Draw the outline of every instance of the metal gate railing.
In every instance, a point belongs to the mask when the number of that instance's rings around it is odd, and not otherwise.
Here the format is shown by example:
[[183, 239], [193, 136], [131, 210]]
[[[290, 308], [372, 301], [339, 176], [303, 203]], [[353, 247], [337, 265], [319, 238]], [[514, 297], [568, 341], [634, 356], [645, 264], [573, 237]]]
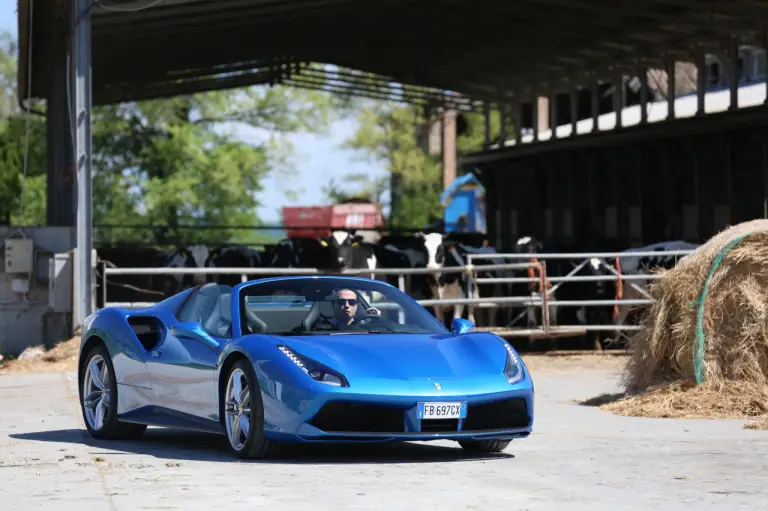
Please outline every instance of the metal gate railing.
[[[550, 320], [549, 307], [561, 306], [570, 307], [587, 307], [627, 305], [646, 305], [652, 303], [652, 298], [646, 290], [631, 281], [647, 281], [662, 278], [657, 274], [622, 274], [604, 260], [613, 259], [670, 256], [676, 257], [691, 254], [695, 250], [677, 250], [673, 251], [570, 253], [511, 253], [467, 254], [467, 266], [473, 269], [473, 260], [496, 259], [528, 260], [539, 263], [544, 276], [544, 284], [539, 287], [544, 293], [535, 293], [532, 297], [534, 303], [538, 303], [537, 299], [548, 304], [546, 313], [542, 314], [541, 332], [547, 336], [571, 335], [591, 331], [618, 331], [641, 330], [643, 326], [622, 324], [602, 325], [551, 325]], [[562, 285], [571, 282], [598, 282], [601, 281], [613, 281], [627, 284], [645, 299], [583, 300], [558, 300], [550, 298]], [[473, 283], [514, 283], [535, 282], [540, 279], [528, 277], [492, 278], [477, 278], [469, 271], [466, 294], [471, 298]], [[564, 276], [554, 277], [547, 275], [546, 259], [582, 260]], [[597, 259], [601, 266], [613, 274], [604, 276], [581, 276], [575, 275], [585, 266]]]
[[[349, 269], [338, 272], [333, 272], [310, 268], [305, 269], [301, 268], [119, 268], [107, 267], [103, 268], [101, 283], [104, 307], [136, 308], [153, 306], [158, 302], [108, 302], [106, 294], [108, 275], [186, 275], [193, 274], [288, 275], [300, 276], [309, 275], [378, 275], [398, 275], [398, 289], [405, 292], [405, 275], [414, 275], [456, 273], [467, 273], [471, 271], [506, 270], [519, 270], [534, 267], [540, 270], [541, 284], [544, 285], [544, 273], [540, 264], [532, 262], [495, 265], [481, 265], [470, 269], [467, 265], [434, 270], [423, 268], [357, 269]], [[437, 299], [415, 300], [423, 306], [458, 305], [473, 305], [477, 307], [496, 307], [506, 304], [524, 304], [533, 305], [539, 303], [528, 297], [495, 297], [489, 298]], [[540, 302], [547, 302], [546, 298]]]

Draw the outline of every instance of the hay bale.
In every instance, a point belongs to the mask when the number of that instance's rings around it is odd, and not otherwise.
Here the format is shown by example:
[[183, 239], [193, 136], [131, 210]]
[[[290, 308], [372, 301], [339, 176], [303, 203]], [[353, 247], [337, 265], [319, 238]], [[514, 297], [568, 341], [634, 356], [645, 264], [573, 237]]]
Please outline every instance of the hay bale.
[[655, 301], [644, 313], [644, 329], [629, 337], [629, 347], [632, 353], [625, 371], [624, 382], [629, 393], [636, 394], [657, 386], [677, 382], [696, 382], [694, 359], [698, 309], [697, 304], [713, 264], [723, 249], [741, 236], [746, 236], [726, 254], [711, 277], [704, 301], [703, 328], [705, 343], [703, 362], [703, 377], [708, 387], [730, 381], [745, 382], [759, 391], [768, 384], [768, 220], [753, 220], [724, 230], [681, 261], [650, 286], [650, 293]]

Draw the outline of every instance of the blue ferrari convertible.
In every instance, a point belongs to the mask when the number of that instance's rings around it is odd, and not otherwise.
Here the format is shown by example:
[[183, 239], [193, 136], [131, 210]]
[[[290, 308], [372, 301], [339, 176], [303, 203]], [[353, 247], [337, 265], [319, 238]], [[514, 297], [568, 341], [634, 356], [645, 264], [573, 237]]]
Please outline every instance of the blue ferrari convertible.
[[241, 283], [233, 287], [211, 283], [189, 289], [146, 309], [103, 308], [85, 319], [78, 369], [80, 400], [85, 425], [90, 435], [99, 439], [138, 438], [149, 425], [189, 429], [226, 435], [233, 455], [243, 458], [263, 458], [275, 442], [363, 442], [455, 440], [467, 450], [490, 452], [503, 450], [513, 439], [529, 436], [533, 423], [533, 381], [518, 353], [504, 340], [492, 333], [474, 332], [471, 322], [455, 318], [450, 332], [415, 300], [391, 285], [371, 279], [331, 276], [269, 278]]

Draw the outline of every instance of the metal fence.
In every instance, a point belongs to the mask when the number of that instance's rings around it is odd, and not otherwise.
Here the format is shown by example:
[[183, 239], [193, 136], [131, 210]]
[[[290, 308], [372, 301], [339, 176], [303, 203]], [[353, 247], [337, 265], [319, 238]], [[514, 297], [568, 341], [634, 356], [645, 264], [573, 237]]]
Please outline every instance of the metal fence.
[[[157, 302], [108, 302], [106, 295], [108, 275], [163, 275], [216, 274], [241, 275], [244, 282], [248, 276], [292, 275], [296, 276], [323, 275], [365, 275], [374, 278], [379, 275], [398, 275], [398, 288], [405, 293], [405, 276], [410, 275], [467, 273], [466, 298], [416, 300], [423, 306], [448, 306], [465, 305], [471, 315], [476, 308], [496, 308], [516, 305], [541, 309], [541, 324], [533, 328], [511, 328], [499, 325], [476, 328], [481, 331], [491, 331], [503, 336], [547, 338], [582, 335], [588, 331], [618, 331], [639, 330], [641, 326], [620, 324], [602, 325], [552, 325], [550, 319], [550, 307], [589, 307], [622, 305], [627, 306], [652, 304], [652, 299], [646, 290], [631, 281], [648, 281], [661, 277], [654, 274], [624, 275], [604, 261], [608, 259], [635, 258], [665, 256], [683, 256], [694, 252], [690, 250], [660, 252], [647, 252], [520, 254], [516, 253], [468, 254], [466, 265], [436, 269], [418, 268], [350, 269], [334, 272], [311, 268], [131, 268], [103, 267], [101, 279], [104, 307], [136, 308], [152, 306]], [[626, 282], [636, 293], [645, 297], [641, 299], [587, 300], [555, 300], [550, 296], [562, 286], [570, 282], [595, 282], [600, 281]], [[524, 296], [482, 297], [473, 297], [473, 284], [504, 283], [526, 283], [537, 282], [541, 291]], [[566, 276], [548, 277], [546, 267], [546, 259], [581, 260]], [[531, 268], [537, 270], [538, 275], [534, 277], [477, 277], [478, 273], [488, 271], [513, 270], [527, 270]], [[576, 276], [581, 269], [595, 259], [613, 275], [595, 276]], [[500, 264], [474, 265], [474, 260], [497, 259], [524, 261]]]
[[[526, 263], [513, 263], [498, 265], [482, 265], [470, 270], [469, 266], [445, 268], [434, 270], [423, 268], [358, 269], [348, 269], [336, 272], [310, 268], [157, 268], [127, 268], [105, 267], [102, 274], [102, 290], [106, 289], [107, 275], [185, 275], [204, 274], [209, 275], [218, 274], [259, 275], [265, 276], [276, 275], [285, 276], [289, 275], [298, 276], [323, 275], [370, 275], [374, 278], [378, 275], [398, 275], [398, 288], [405, 293], [405, 276], [441, 273], [465, 273], [469, 271], [514, 270], [526, 269], [530, 267], [542, 268], [540, 264], [531, 262]], [[498, 297], [487, 299], [483, 298], [447, 300], [433, 299], [416, 301], [425, 306], [467, 304], [471, 303], [484, 307], [489, 307], [485, 302], [492, 301], [498, 303], [523, 303], [532, 302], [531, 297]], [[126, 307], [131, 308], [151, 306], [158, 302], [109, 302], [104, 298], [104, 307]], [[542, 271], [540, 281], [544, 285], [545, 276]]]
[[[604, 261], [608, 259], [618, 260], [651, 257], [683, 257], [694, 252], [693, 250], [678, 250], [674, 251], [654, 251], [575, 253], [511, 253], [467, 254], [467, 265], [471, 270], [474, 260], [492, 259], [531, 260], [539, 263], [545, 276], [545, 284], [539, 288], [545, 292], [532, 293], [532, 297], [539, 297], [540, 303], [547, 302], [541, 327], [532, 332], [532, 336], [552, 337], [570, 335], [577, 335], [591, 331], [621, 331], [642, 330], [642, 326], [618, 323], [610, 325], [551, 325], [548, 307], [584, 307], [649, 305], [653, 300], [647, 290], [631, 281], [647, 282], [662, 277], [658, 274], [623, 274]], [[636, 293], [646, 297], [642, 299], [586, 300], [560, 300], [550, 298], [564, 284], [576, 282], [599, 282], [601, 281], [626, 282]], [[473, 272], [469, 272], [466, 293], [468, 297], [472, 297], [473, 283], [512, 283], [535, 282], [536, 278], [475, 278]], [[566, 275], [558, 277], [547, 276], [546, 263], [548, 259], [579, 261]], [[575, 275], [594, 260], [597, 260], [602, 267], [613, 275], [593, 276]], [[507, 334], [506, 328], [503, 333]]]

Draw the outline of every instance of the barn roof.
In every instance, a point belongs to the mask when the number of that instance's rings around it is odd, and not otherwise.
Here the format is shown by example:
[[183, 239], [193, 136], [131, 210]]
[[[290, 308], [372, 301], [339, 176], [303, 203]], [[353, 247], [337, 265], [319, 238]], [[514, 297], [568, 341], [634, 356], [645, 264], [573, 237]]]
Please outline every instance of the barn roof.
[[[335, 75], [330, 90], [378, 98], [399, 97], [400, 83], [426, 88], [405, 98], [412, 102], [441, 101], [446, 90], [474, 99], [512, 98], [567, 90], [568, 82], [585, 85], [594, 77], [610, 81], [620, 69], [633, 73], [639, 64], [662, 68], [664, 54], [689, 60], [697, 42], [720, 45], [732, 36], [752, 40], [761, 36], [768, 5], [758, 0], [546, 0], [363, 0], [96, 0], [92, 5], [93, 102], [101, 104], [257, 84], [282, 83], [311, 88], [328, 87], [329, 74], [308, 64], [323, 63], [376, 74], [369, 80], [350, 70]], [[69, 0], [50, 0], [34, 4], [32, 93], [43, 98], [53, 53], [55, 28], [67, 27]], [[20, 90], [26, 90], [26, 59], [30, 0], [19, 0]]]
[[[616, 115], [612, 112], [598, 116], [597, 130], [593, 131], [594, 122], [591, 118], [579, 120], [576, 125], [577, 138], [573, 136], [573, 124], [561, 124], [556, 127], [554, 139], [552, 129], [542, 130], [538, 136], [540, 141], [545, 142], [548, 149], [611, 145], [623, 140], [636, 139], [652, 136], [657, 137], [711, 131], [717, 126], [723, 128], [749, 124], [757, 121], [763, 123], [765, 118], [765, 110], [755, 108], [766, 104], [768, 98], [766, 81], [743, 86], [737, 89], [738, 110], [730, 110], [730, 89], [713, 90], [704, 94], [705, 118], [697, 117], [698, 99], [695, 93], [677, 97], [674, 101], [675, 120], [669, 121], [669, 105], [667, 101], [649, 102], [647, 106], [647, 124], [641, 124], [641, 105], [632, 105], [621, 110], [621, 128], [637, 127], [633, 130], [616, 129]], [[520, 139], [520, 144], [514, 139], [505, 141], [504, 145], [493, 144], [487, 150], [464, 155], [462, 159], [463, 164], [471, 166], [494, 161], [502, 161], [512, 156], [516, 158], [542, 152], [543, 146], [535, 142], [533, 134], [528, 130]], [[661, 129], [649, 131], [654, 126]]]

